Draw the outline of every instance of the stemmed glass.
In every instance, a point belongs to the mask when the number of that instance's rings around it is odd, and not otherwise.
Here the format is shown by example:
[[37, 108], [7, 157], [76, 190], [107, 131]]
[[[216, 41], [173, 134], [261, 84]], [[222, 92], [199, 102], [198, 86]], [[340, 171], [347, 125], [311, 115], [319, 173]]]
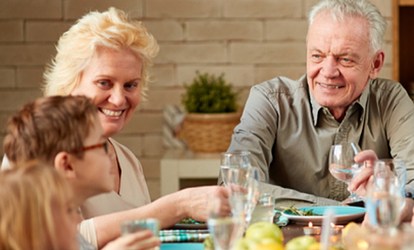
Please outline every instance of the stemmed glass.
[[385, 230], [387, 232], [392, 232], [398, 226], [401, 213], [405, 203], [404, 189], [406, 172], [405, 165], [403, 161], [396, 159], [387, 159], [383, 160], [377, 160], [374, 165], [374, 175], [372, 184], [368, 186], [368, 192], [365, 204], [367, 211], [370, 224], [376, 228]]
[[[354, 161], [354, 157], [361, 151], [358, 145], [352, 142], [343, 143], [334, 145], [331, 146], [329, 157], [329, 170], [332, 175], [337, 179], [349, 185], [354, 175], [357, 174], [360, 169], [361, 165]], [[362, 199], [355, 193], [351, 192], [349, 196], [346, 200], [348, 202], [354, 202]]]

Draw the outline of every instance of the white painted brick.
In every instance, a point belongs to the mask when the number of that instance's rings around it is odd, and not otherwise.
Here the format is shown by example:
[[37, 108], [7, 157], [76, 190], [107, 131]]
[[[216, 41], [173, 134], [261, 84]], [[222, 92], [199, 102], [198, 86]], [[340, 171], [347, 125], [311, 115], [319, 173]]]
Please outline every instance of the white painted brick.
[[11, 19], [19, 18], [34, 19], [32, 18], [41, 19], [54, 19], [62, 17], [61, 12], [62, 5], [62, 1], [52, 0], [0, 0], [0, 19], [10, 18]]
[[162, 135], [160, 134], [148, 134], [144, 136], [143, 141], [143, 152], [144, 157], [161, 157], [164, 153], [164, 151], [162, 141]]
[[5, 68], [0, 68], [0, 88], [9, 88], [14, 87], [16, 82], [15, 69], [11, 67], [3, 67]]
[[26, 34], [25, 36], [27, 41], [45, 41], [56, 42], [63, 33], [69, 29], [73, 22], [67, 22], [45, 21], [28, 21], [26, 24]]
[[218, 76], [223, 73], [226, 80], [234, 86], [238, 86], [238, 87], [251, 85], [254, 79], [254, 67], [248, 64], [246, 65], [234, 65], [212, 66], [182, 66], [177, 68], [177, 75], [178, 83], [185, 84], [191, 84], [191, 83], [196, 75], [196, 71], [204, 73], [214, 74]]
[[21, 88], [31, 88], [40, 89], [42, 85], [43, 81], [43, 74], [44, 68], [43, 66], [39, 67], [34, 66], [36, 67], [19, 67], [17, 70], [17, 86]]
[[254, 63], [299, 63], [304, 61], [306, 57], [305, 44], [305, 43], [293, 42], [289, 43], [236, 43], [231, 45], [231, 63], [241, 63], [245, 62]]
[[217, 63], [226, 62], [226, 44], [192, 44], [188, 43], [186, 44], [161, 44], [160, 52], [155, 61], [157, 63]]
[[289, 41], [305, 41], [307, 32], [307, 20], [290, 19], [286, 20], [283, 20], [269, 21], [265, 23], [265, 28], [266, 40]]
[[139, 113], [137, 112], [131, 119], [127, 125], [126, 125], [122, 131], [123, 136], [124, 135], [135, 134], [154, 133], [161, 132], [162, 125], [163, 123], [163, 119], [161, 113]]
[[263, 26], [262, 22], [258, 21], [191, 21], [186, 23], [186, 38], [190, 41], [198, 41], [221, 40], [263, 40]]
[[150, 33], [152, 33], [157, 40], [158, 41], [182, 41], [184, 38], [184, 31], [183, 24], [178, 21], [167, 20], [163, 20], [151, 21], [148, 20], [144, 22], [145, 27], [146, 26]]
[[160, 87], [164, 86], [167, 87], [174, 86], [178, 85], [175, 79], [175, 70], [174, 66], [172, 64], [168, 65], [156, 65], [152, 68], [151, 72], [152, 76], [152, 81], [149, 86], [150, 90], [153, 87]]
[[[181, 102], [181, 96], [183, 92], [183, 88], [154, 88], [156, 87], [149, 89], [148, 96], [148, 101], [144, 103], [141, 104], [142, 108], [142, 110], [149, 111], [156, 111], [160, 113], [160, 114], [167, 104], [180, 104]], [[155, 124], [158, 125], [160, 124]], [[161, 130], [156, 130], [159, 131]]]
[[137, 18], [142, 18], [143, 14], [143, 0], [124, 0], [120, 1], [116, 0], [86, 0], [88, 1], [82, 0], [64, 0], [64, 15], [65, 19], [77, 19], [84, 15], [90, 11], [106, 11], [110, 7], [114, 7], [125, 11], [130, 17]]
[[23, 21], [12, 20], [10, 21], [0, 21], [0, 42], [16, 42], [23, 41]]
[[140, 155], [143, 155], [143, 148], [144, 144], [142, 138], [144, 136], [136, 134], [138, 135], [129, 134], [127, 135], [122, 133], [121, 133], [117, 135], [113, 138], [122, 144], [127, 147], [139, 158]]
[[392, 17], [392, 0], [371, 0], [370, 2], [374, 4], [379, 10], [383, 16], [390, 18]]
[[387, 64], [392, 64], [392, 44], [388, 43], [385, 43], [383, 47], [384, 51], [385, 57], [384, 63]]
[[0, 45], [0, 65], [43, 65], [50, 60], [51, 56], [55, 54], [55, 50], [53, 44], [45, 45], [41, 45]]
[[146, 179], [147, 184], [149, 191], [152, 202], [153, 201], [157, 199], [161, 196], [160, 185], [160, 183], [159, 178], [155, 179], [151, 178], [152, 179]]
[[379, 77], [382, 78], [393, 79], [393, 75], [392, 70], [393, 72], [392, 66], [388, 64], [389, 65], [384, 65], [384, 66], [380, 72]]
[[157, 18], [200, 18], [215, 17], [219, 17], [221, 13], [222, 0], [146, 0], [146, 17]]
[[0, 111], [4, 111], [9, 112], [18, 110], [24, 104], [29, 101], [31, 101], [35, 99], [36, 98], [41, 96], [41, 94], [40, 90], [36, 89], [21, 89], [17, 90], [6, 90], [0, 91], [0, 101], [1, 99]]
[[146, 179], [148, 179], [159, 178], [160, 174], [160, 159], [162, 156], [160, 158], [159, 154], [158, 156], [153, 158], [147, 157], [140, 157], [139, 159], [143, 167], [144, 172]]
[[278, 65], [266, 66], [261, 66], [256, 68], [256, 76], [255, 81], [256, 83], [260, 83], [271, 79], [278, 76], [284, 76], [288, 77], [292, 79], [297, 79], [301, 76], [306, 73], [306, 67], [304, 62], [303, 65], [296, 65], [282, 66]]
[[224, 15], [226, 17], [240, 17], [271, 18], [294, 17], [300, 17], [302, 13], [302, 7], [301, 0], [241, 0], [225, 0]]

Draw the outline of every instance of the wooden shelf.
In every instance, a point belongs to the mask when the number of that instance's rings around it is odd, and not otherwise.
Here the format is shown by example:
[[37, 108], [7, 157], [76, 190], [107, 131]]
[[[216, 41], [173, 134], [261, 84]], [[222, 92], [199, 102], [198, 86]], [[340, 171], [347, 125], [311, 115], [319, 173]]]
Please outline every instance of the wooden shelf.
[[414, 0], [401, 0], [397, 1], [399, 4], [399, 6], [414, 6]]
[[406, 88], [408, 92], [413, 92], [414, 72], [414, 24], [414, 0], [393, 0], [392, 6], [393, 16], [393, 78], [399, 81]]

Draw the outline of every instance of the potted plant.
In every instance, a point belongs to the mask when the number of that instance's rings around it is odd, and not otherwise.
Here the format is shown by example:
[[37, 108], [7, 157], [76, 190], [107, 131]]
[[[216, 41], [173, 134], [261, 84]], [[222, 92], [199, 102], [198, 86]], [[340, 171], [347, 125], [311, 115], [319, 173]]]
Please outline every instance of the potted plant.
[[215, 152], [222, 152], [226, 151], [229, 145], [234, 127], [239, 123], [240, 115], [237, 103], [238, 92], [233, 89], [233, 86], [224, 79], [224, 74], [217, 76], [212, 74], [196, 72], [196, 76], [190, 85], [185, 85], [186, 91], [182, 97], [182, 103], [187, 112], [184, 119], [180, 133], [180, 137], [185, 141], [191, 151], [208, 153]]

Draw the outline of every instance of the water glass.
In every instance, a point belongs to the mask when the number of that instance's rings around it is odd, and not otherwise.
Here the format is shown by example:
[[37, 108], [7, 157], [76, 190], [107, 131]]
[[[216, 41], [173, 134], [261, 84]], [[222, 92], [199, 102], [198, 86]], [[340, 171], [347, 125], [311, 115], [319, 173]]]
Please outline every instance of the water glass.
[[379, 159], [374, 165], [374, 170], [373, 183], [368, 188], [368, 192], [365, 203], [367, 211], [369, 222], [374, 228], [384, 230], [386, 231], [395, 230], [399, 223], [401, 212], [404, 206], [405, 201], [404, 188], [404, 184], [401, 183], [403, 177], [398, 176], [397, 172], [385, 161]]
[[214, 242], [215, 250], [230, 250], [237, 241], [243, 236], [244, 228], [244, 223], [242, 218], [236, 217], [210, 217], [207, 222], [209, 232]]
[[251, 224], [257, 222], [263, 221], [268, 222], [273, 222], [275, 203], [275, 199], [272, 193], [261, 193], [259, 197], [257, 203], [253, 212], [251, 221], [250, 222]]
[[123, 235], [133, 233], [138, 231], [147, 229], [151, 231], [152, 232], [154, 236], [158, 237], [159, 233], [159, 221], [156, 219], [150, 218], [148, 219], [137, 220], [125, 221], [125, 222], [121, 224], [121, 234]]
[[245, 222], [246, 228], [250, 223], [252, 214], [258, 200], [259, 194], [259, 170], [253, 166], [248, 168], [231, 168], [229, 174], [227, 181], [227, 186], [230, 191], [230, 195], [229, 200], [232, 212], [232, 217], [241, 217]]
[[234, 151], [232, 152], [225, 152], [221, 154], [220, 168], [220, 172], [224, 185], [227, 185], [227, 181], [229, 178], [230, 173], [231, 169], [238, 168], [246, 169], [250, 167], [251, 167], [251, 155], [249, 151]]

